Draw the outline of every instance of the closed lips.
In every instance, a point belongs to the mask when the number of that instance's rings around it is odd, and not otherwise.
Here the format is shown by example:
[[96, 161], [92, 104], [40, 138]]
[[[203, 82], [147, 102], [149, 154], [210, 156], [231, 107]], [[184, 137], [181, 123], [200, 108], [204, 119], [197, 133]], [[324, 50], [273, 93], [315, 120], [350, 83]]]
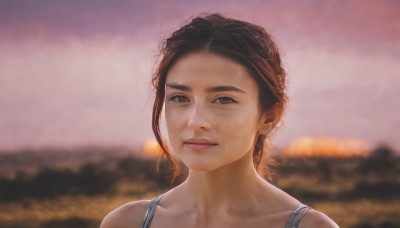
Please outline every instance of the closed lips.
[[193, 144], [208, 145], [216, 145], [218, 144], [211, 141], [204, 139], [190, 139], [183, 142], [186, 144]]

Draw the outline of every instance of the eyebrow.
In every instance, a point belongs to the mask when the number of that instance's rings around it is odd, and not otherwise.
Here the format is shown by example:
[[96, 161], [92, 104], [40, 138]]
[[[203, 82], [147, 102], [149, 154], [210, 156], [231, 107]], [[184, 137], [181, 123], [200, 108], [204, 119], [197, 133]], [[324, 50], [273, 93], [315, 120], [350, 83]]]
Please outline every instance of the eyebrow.
[[179, 90], [186, 91], [191, 91], [191, 88], [185, 85], [180, 84], [176, 83], [170, 83], [166, 84], [166, 87]]
[[[246, 93], [245, 91], [238, 88], [234, 86], [216, 86], [214, 87], [210, 87], [205, 90], [208, 92], [219, 92], [230, 91], [235, 92]], [[168, 83], [170, 84], [166, 84], [166, 87], [183, 91], [191, 91], [191, 88], [188, 86], [176, 83]]]

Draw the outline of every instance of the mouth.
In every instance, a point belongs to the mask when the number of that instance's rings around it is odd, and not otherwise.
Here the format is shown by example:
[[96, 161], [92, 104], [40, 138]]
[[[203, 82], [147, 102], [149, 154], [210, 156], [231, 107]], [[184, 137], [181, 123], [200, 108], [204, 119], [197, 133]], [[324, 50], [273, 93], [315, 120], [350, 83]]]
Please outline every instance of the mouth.
[[205, 139], [192, 138], [188, 140], [186, 140], [184, 141], [184, 145], [193, 150], [202, 150], [211, 148], [218, 145], [218, 144], [209, 140]]

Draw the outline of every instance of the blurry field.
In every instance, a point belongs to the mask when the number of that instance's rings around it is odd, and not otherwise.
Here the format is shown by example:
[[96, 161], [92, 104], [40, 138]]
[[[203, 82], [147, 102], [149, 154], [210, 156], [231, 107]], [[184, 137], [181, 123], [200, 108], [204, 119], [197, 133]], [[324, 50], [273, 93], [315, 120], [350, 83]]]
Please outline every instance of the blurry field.
[[[166, 165], [161, 163], [161, 174], [157, 173], [155, 169], [156, 162], [152, 160], [143, 160], [134, 156], [134, 151], [118, 149], [99, 151], [94, 149], [78, 152], [62, 151], [52, 157], [49, 153], [25, 152], [10, 154], [0, 154], [0, 227], [98, 227], [102, 219], [108, 212], [125, 203], [140, 199], [150, 199], [171, 187], [162, 168]], [[327, 214], [342, 227], [400, 227], [400, 183], [399, 160], [389, 148], [379, 148], [368, 158], [348, 158], [344, 159], [332, 158], [276, 158], [279, 164], [278, 173], [273, 179], [273, 183], [298, 198], [304, 203]]]
[[83, 196], [64, 196], [57, 199], [37, 200], [31, 200], [20, 202], [15, 202], [3, 204], [0, 207], [0, 227], [98, 227], [102, 218], [104, 217], [106, 213], [127, 202], [134, 200], [153, 197], [155, 193], [150, 193], [138, 196], [123, 195], [113, 196], [97, 196], [93, 197]]

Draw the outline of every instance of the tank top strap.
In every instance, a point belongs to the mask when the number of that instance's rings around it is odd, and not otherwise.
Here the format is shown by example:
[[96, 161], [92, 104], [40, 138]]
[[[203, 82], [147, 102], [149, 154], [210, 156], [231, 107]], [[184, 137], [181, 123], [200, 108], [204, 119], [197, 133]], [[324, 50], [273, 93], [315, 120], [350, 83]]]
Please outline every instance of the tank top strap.
[[286, 225], [286, 228], [297, 228], [300, 223], [307, 213], [307, 212], [312, 208], [306, 205], [301, 204], [297, 209], [295, 209], [289, 218], [289, 219]]
[[148, 206], [145, 214], [143, 223], [142, 224], [142, 228], [149, 228], [157, 207], [162, 197], [162, 195], [159, 196], [154, 198], [150, 201], [150, 202]]

